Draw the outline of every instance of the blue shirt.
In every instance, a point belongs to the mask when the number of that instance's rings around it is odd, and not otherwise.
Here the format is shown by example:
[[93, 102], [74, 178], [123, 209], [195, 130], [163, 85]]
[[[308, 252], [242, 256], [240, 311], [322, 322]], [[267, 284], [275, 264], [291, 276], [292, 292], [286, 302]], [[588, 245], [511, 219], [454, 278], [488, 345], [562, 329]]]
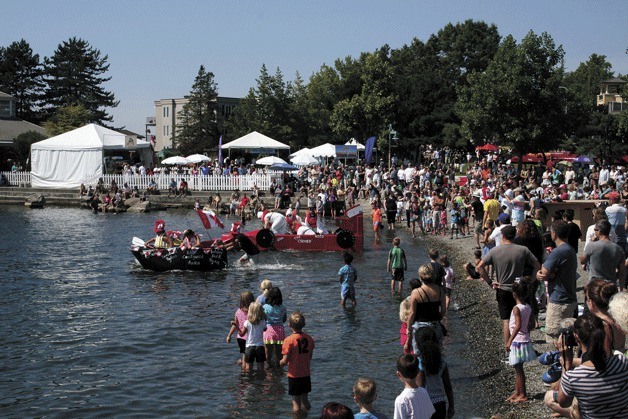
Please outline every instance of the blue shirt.
[[282, 305], [277, 306], [273, 306], [269, 304], [264, 304], [263, 308], [265, 312], [267, 324], [271, 325], [275, 325], [282, 324], [287, 320], [287, 313], [286, 308]]
[[351, 288], [354, 286], [354, 283], [357, 278], [357, 270], [350, 265], [345, 265], [339, 270], [338, 274], [342, 279], [342, 289]]
[[354, 414], [354, 419], [388, 419], [388, 417], [387, 416], [376, 411], [371, 411], [373, 412], [363, 413], [358, 413]]
[[551, 251], [543, 265], [550, 273], [554, 273], [555, 277], [549, 279], [549, 288], [550, 302], [557, 304], [569, 304], [577, 301], [576, 296], [576, 291], [577, 269], [578, 265], [577, 258], [575, 251], [568, 243], [564, 243]]

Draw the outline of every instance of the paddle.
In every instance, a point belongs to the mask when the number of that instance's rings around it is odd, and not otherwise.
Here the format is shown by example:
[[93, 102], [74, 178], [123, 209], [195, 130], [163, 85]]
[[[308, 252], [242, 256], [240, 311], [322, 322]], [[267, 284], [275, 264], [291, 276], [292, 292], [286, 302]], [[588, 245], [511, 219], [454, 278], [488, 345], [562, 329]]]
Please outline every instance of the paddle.
[[133, 237], [132, 242], [133, 245], [139, 246], [143, 246], [145, 245], [145, 241], [137, 237]]

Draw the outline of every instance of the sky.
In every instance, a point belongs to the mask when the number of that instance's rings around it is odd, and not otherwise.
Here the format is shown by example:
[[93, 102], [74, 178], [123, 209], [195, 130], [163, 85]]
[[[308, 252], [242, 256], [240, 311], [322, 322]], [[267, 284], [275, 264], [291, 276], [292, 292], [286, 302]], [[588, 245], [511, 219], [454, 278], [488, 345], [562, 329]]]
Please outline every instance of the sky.
[[120, 102], [118, 107], [107, 110], [114, 117], [113, 124], [144, 135], [146, 117], [155, 115], [154, 100], [178, 98], [188, 94], [201, 65], [214, 74], [220, 96], [243, 97], [255, 86], [263, 63], [273, 75], [278, 67], [286, 80], [292, 80], [298, 72], [305, 81], [324, 64], [332, 65], [336, 59], [376, 50], [387, 43], [393, 50], [411, 43], [414, 38], [425, 41], [449, 23], [463, 22], [468, 19], [495, 24], [501, 36], [512, 35], [518, 42], [531, 30], [538, 34], [548, 32], [556, 44], [564, 46], [566, 71], [573, 71], [592, 54], [605, 55], [615, 74], [628, 74], [628, 0], [593, 1], [577, 0], [379, 0], [319, 0], [315, 2], [292, 0], [203, 0], [104, 1], [76, 0], [0, 0], [0, 47], [24, 38], [41, 58], [52, 56], [58, 45], [72, 37], [82, 38], [108, 58], [110, 80], [104, 85]]

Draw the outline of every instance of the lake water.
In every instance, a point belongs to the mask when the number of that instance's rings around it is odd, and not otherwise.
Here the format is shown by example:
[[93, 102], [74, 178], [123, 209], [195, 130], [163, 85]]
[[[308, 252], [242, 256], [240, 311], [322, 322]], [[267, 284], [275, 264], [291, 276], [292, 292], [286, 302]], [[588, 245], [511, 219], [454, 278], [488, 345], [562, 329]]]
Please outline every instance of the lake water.
[[[49, 207], [39, 211], [5, 205], [0, 211], [0, 313], [0, 414], [5, 417], [84, 417], [137, 416], [220, 417], [291, 417], [291, 402], [287, 390], [286, 373], [267, 370], [266, 374], [242, 374], [236, 360], [240, 358], [235, 338], [230, 345], [224, 342], [241, 292], [249, 289], [257, 296], [260, 281], [267, 278], [281, 288], [287, 311], [301, 310], [307, 321], [305, 331], [314, 337], [316, 347], [312, 364], [311, 417], [318, 417], [325, 402], [340, 401], [355, 410], [351, 389], [356, 378], [367, 375], [377, 381], [379, 397], [375, 407], [392, 417], [394, 399], [403, 389], [395, 374], [396, 359], [401, 352], [399, 341], [398, 299], [390, 297], [385, 265], [393, 233], [385, 231], [385, 243], [374, 248], [372, 234], [367, 227], [364, 254], [357, 254], [354, 264], [360, 276], [356, 286], [358, 304], [356, 310], [340, 308], [337, 270], [343, 265], [340, 253], [263, 252], [255, 269], [235, 267], [238, 255], [230, 254], [230, 270], [209, 273], [179, 272], [156, 273], [143, 270], [129, 251], [132, 237], [151, 238], [154, 219], [164, 218], [168, 229], [192, 228], [202, 232], [201, 222], [193, 211], [172, 211], [148, 214], [93, 214], [87, 210]], [[456, 411], [461, 418], [481, 413], [483, 401], [470, 396], [469, 390], [476, 380], [465, 356], [465, 328], [455, 311], [449, 315], [445, 345], [456, 397]], [[411, 244], [405, 232], [399, 233], [409, 260], [409, 278], [427, 258], [420, 239]]]

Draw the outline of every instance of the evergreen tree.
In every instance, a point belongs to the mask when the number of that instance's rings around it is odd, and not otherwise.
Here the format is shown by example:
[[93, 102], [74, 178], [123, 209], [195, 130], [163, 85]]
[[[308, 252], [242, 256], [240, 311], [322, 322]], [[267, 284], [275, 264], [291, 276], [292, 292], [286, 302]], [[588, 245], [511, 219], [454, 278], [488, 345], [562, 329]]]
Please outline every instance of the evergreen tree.
[[34, 54], [28, 42], [23, 39], [18, 42], [13, 42], [7, 47], [0, 48], [0, 90], [15, 97], [16, 99], [16, 117], [35, 123], [40, 122], [40, 116], [38, 113], [38, 102], [42, 93], [43, 88], [42, 77], [42, 68], [38, 54]]
[[279, 68], [277, 68], [275, 75], [270, 75], [264, 63], [260, 71], [260, 75], [257, 80], [257, 87], [250, 89], [248, 94], [240, 103], [228, 121], [227, 128], [230, 138], [236, 138], [252, 131], [257, 131], [265, 135], [282, 142], [294, 143], [296, 139], [295, 129], [293, 128], [294, 120], [294, 96], [292, 83], [286, 83]]
[[219, 137], [219, 131], [217, 123], [217, 85], [214, 80], [214, 74], [206, 71], [204, 66], [201, 64], [188, 98], [188, 102], [183, 106], [180, 117], [181, 121], [176, 138], [178, 150], [184, 155], [199, 153], [205, 153], [210, 150], [217, 149]]
[[117, 106], [119, 102], [115, 100], [114, 94], [105, 90], [103, 84], [112, 78], [102, 76], [109, 70], [108, 56], [101, 57], [100, 51], [91, 47], [87, 41], [73, 37], [59, 45], [51, 58], [44, 59], [44, 78], [47, 85], [44, 96], [48, 112], [53, 113], [63, 107], [81, 105], [89, 114], [89, 121], [95, 123], [103, 125], [112, 121], [112, 116], [107, 113], [105, 108]]

